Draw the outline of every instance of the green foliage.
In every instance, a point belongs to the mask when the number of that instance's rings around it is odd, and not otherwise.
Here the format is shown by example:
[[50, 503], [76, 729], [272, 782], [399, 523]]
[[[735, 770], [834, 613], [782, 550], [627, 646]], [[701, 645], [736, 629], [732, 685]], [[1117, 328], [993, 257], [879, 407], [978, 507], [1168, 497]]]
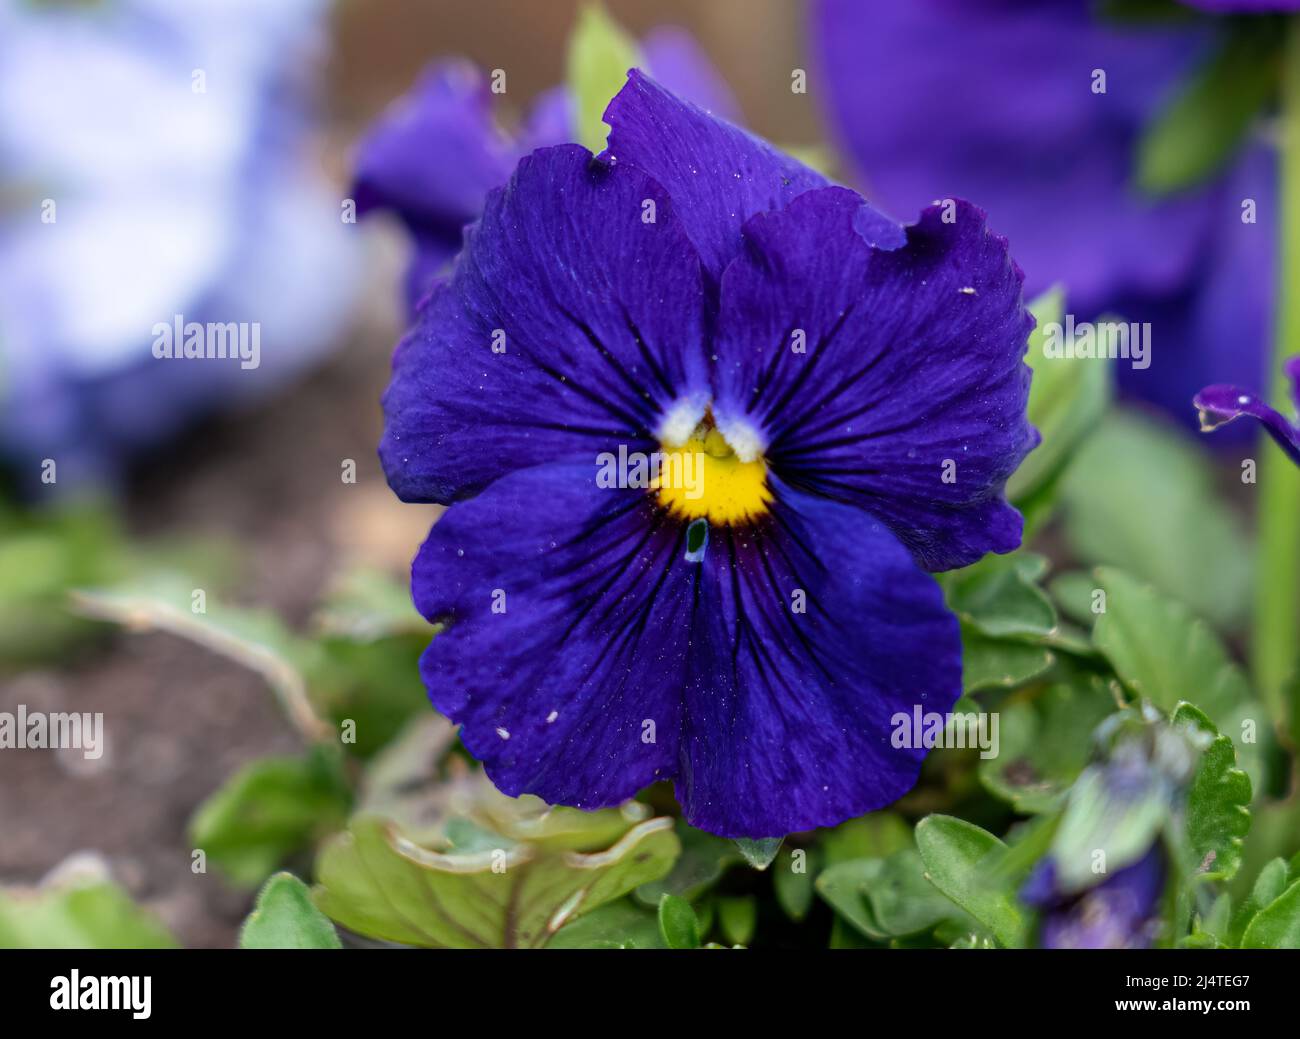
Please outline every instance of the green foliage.
[[156, 581], [180, 568], [196, 574], [196, 586], [214, 587], [220, 574], [233, 568], [227, 553], [213, 543], [154, 542], [146, 548], [128, 541], [113, 511], [104, 503], [86, 502], [26, 514], [0, 505], [0, 665], [36, 663], [66, 650], [70, 645], [93, 636], [100, 628], [69, 609], [69, 594], [77, 588], [129, 581]]
[[1238, 519], [1214, 492], [1214, 471], [1210, 459], [1188, 435], [1163, 423], [1119, 409], [1112, 409], [1079, 449], [1061, 481], [1066, 536], [1076, 556], [1087, 564], [1112, 566], [1149, 583], [1222, 628], [1241, 617], [1249, 596], [1251, 551]]
[[1038, 813], [1056, 808], [1085, 765], [1093, 748], [1090, 734], [1116, 707], [1114, 698], [1101, 679], [1095, 676], [1072, 683], [1057, 683], [1007, 701], [1000, 711], [998, 756], [980, 761], [979, 776], [985, 788], [1023, 813]]
[[0, 948], [109, 949], [172, 948], [177, 944], [165, 928], [149, 913], [135, 905], [123, 891], [98, 871], [82, 872], [61, 870], [62, 876], [56, 876], [36, 889], [0, 888]]
[[396, 822], [362, 814], [325, 846], [317, 862], [316, 904], [335, 922], [361, 934], [411, 945], [460, 948], [540, 947], [567, 923], [668, 873], [682, 848], [668, 818], [645, 819], [639, 806], [590, 812], [561, 808], [549, 809], [536, 798], [506, 798], [477, 773], [451, 783], [446, 795], [456, 814], [427, 829], [420, 844], [410, 838]]
[[1059, 477], [1075, 451], [1095, 429], [1109, 405], [1112, 393], [1110, 367], [1088, 358], [1047, 357], [1045, 351], [1047, 325], [1061, 323], [1064, 309], [1064, 293], [1058, 286], [1028, 304], [1038, 323], [1029, 338], [1026, 362], [1033, 371], [1027, 414], [1042, 439], [1008, 482], [1007, 497], [1028, 516], [1031, 525], [1050, 511]]
[[968, 625], [963, 625], [961, 631], [963, 647], [963, 692], [968, 695], [986, 689], [1013, 688], [1045, 674], [1055, 662], [1054, 653], [1040, 645], [1005, 639], [996, 639], [982, 634]]
[[684, 899], [674, 895], [664, 894], [660, 900], [658, 908], [658, 921], [661, 935], [667, 948], [674, 949], [697, 949], [701, 944], [701, 930], [699, 921], [691, 904]]
[[288, 873], [278, 873], [270, 878], [260, 892], [254, 910], [245, 921], [240, 934], [240, 949], [338, 949], [342, 947], [334, 927], [312, 902], [309, 889], [302, 881]]
[[1024, 944], [1025, 923], [1011, 888], [1010, 879], [996, 869], [997, 862], [1006, 848], [1002, 841], [972, 823], [954, 817], [935, 814], [921, 820], [916, 826], [915, 839], [925, 870], [926, 879], [985, 928], [1005, 947], [1018, 947]]
[[773, 890], [777, 902], [787, 917], [796, 922], [803, 921], [811, 907], [814, 896], [814, 875], [819, 849], [798, 849], [798, 858], [795, 850], [788, 847], [782, 849], [772, 871]]
[[1250, 829], [1251, 782], [1246, 773], [1236, 767], [1236, 754], [1230, 739], [1220, 734], [1206, 714], [1189, 704], [1180, 703], [1170, 719], [1175, 726], [1186, 726], [1207, 742], [1187, 795], [1187, 838], [1203, 880], [1230, 880], [1241, 865], [1243, 840]]
[[1007, 556], [989, 555], [978, 563], [946, 574], [943, 581], [948, 605], [967, 626], [983, 635], [995, 639], [1019, 637], [1036, 640], [1051, 635], [1057, 627], [1056, 611], [1050, 600], [1037, 583], [1046, 569], [1047, 559], [1027, 552], [1018, 552]]
[[1196, 619], [1188, 608], [1116, 569], [1103, 568], [1096, 572], [1097, 585], [1106, 592], [1106, 611], [1097, 617], [1092, 639], [1114, 668], [1117, 675], [1134, 693], [1170, 713], [1186, 698], [1220, 724], [1251, 697], [1246, 679], [1207, 624]]
[[611, 99], [623, 87], [628, 69], [642, 65], [637, 43], [613, 20], [599, 3], [587, 3], [581, 8], [569, 41], [567, 59], [567, 84], [572, 95], [577, 141], [595, 153], [603, 150], [607, 132], [602, 116]]
[[927, 879], [921, 856], [915, 848], [905, 847], [886, 857], [858, 859], [838, 864], [823, 872], [816, 880], [816, 892], [845, 920], [866, 938], [879, 943], [930, 933], [946, 922], [965, 932], [977, 928], [976, 922]]
[[671, 871], [664, 876], [637, 888], [634, 898], [647, 907], [657, 908], [664, 894], [671, 894], [694, 902], [712, 888], [731, 867], [741, 862], [743, 858], [735, 842], [700, 831], [679, 820], [674, 825], [681, 844], [681, 852]]
[[600, 949], [635, 949], [666, 948], [659, 926], [657, 912], [643, 908], [626, 899], [619, 899], [597, 908], [562, 927], [546, 944], [547, 949], [595, 948]]
[[1276, 33], [1241, 25], [1227, 35], [1217, 51], [1192, 74], [1183, 88], [1146, 129], [1137, 151], [1137, 184], [1143, 191], [1160, 196], [1194, 187], [1215, 176], [1237, 155], [1254, 123], [1260, 118], [1268, 102], [1277, 94], [1280, 74]]
[[189, 827], [191, 843], [236, 884], [249, 887], [258, 885], [293, 853], [342, 828], [353, 796], [341, 770], [341, 752], [333, 748], [315, 747], [301, 758], [289, 757], [266, 758], [243, 767], [196, 810]]

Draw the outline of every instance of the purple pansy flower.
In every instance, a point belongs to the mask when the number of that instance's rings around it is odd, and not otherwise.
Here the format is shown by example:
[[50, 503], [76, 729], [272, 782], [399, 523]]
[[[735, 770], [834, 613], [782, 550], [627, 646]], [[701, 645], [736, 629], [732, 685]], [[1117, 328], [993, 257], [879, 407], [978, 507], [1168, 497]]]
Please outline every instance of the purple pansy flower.
[[[1236, 386], [1217, 384], [1202, 389], [1194, 398], [1193, 402], [1199, 413], [1202, 431], [1210, 432], [1242, 416], [1247, 416], [1259, 421], [1292, 461], [1300, 466], [1300, 427], [1273, 408], [1257, 395]], [[1291, 384], [1292, 401], [1300, 413], [1300, 356], [1290, 358], [1285, 364], [1284, 371]]]
[[[599, 159], [577, 144], [542, 148], [521, 161], [506, 186], [493, 191], [450, 276], [437, 282], [395, 355], [381, 455], [391, 486], [403, 500], [451, 503], [413, 562], [413, 597], [424, 616], [450, 624], [428, 647], [420, 665], [434, 705], [462, 726], [462, 740], [502, 790], [589, 809], [618, 803], [657, 780], [674, 780], [689, 823], [724, 836], [769, 837], [836, 823], [892, 802], [914, 784], [925, 750], [891, 746], [890, 717], [919, 703], [944, 712], [961, 693], [959, 626], [927, 571], [956, 567], [1019, 545], [1022, 519], [1004, 500], [1003, 484], [1038, 438], [1024, 416], [1030, 375], [1022, 360], [1032, 319], [1022, 306], [1021, 273], [973, 205], [930, 206], [906, 229], [757, 138], [683, 101], [635, 69], [606, 112], [610, 146]], [[657, 453], [700, 465], [700, 495], [679, 482], [604, 481], [609, 461]]]
[[[479, 216], [488, 191], [504, 183], [520, 158], [538, 147], [572, 141], [575, 134], [571, 95], [566, 88], [556, 87], [539, 96], [518, 133], [508, 134], [496, 122], [488, 78], [470, 62], [452, 59], [433, 62], [422, 73], [414, 88], [390, 106], [358, 147], [353, 191], [359, 215], [389, 210], [400, 219], [413, 240], [414, 256], [407, 273], [405, 292], [408, 308], [413, 312], [436, 274], [460, 250], [463, 228]], [[650, 31], [639, 45], [649, 73], [674, 92], [729, 120], [737, 118], [739, 110], [732, 93], [694, 40], [685, 30], [666, 26]]]
[[[1251, 385], [1262, 378], [1273, 310], [1277, 174], [1274, 148], [1261, 132], [1247, 140], [1237, 158], [1208, 182], [1161, 198], [1150, 197], [1136, 184], [1140, 143], [1146, 130], [1210, 53], [1217, 40], [1218, 23], [1194, 16], [1145, 24], [1107, 22], [1089, 0], [912, 0], [816, 0], [811, 30], [832, 125], [872, 201], [893, 216], [950, 193], [979, 199], [1030, 275], [1026, 290], [1033, 296], [1061, 282], [1072, 314], [1084, 321], [1115, 313], [1127, 321], [1151, 323], [1150, 368], [1119, 367], [1126, 389], [1183, 417], [1188, 397], [1216, 376]], [[1105, 93], [1095, 92], [1095, 71], [1106, 74]], [[1253, 219], [1242, 219], [1247, 199]]]
[[1108, 876], [1099, 884], [1079, 892], [1063, 892], [1060, 887], [1054, 862], [1049, 858], [1042, 860], [1030, 875], [1020, 893], [1023, 902], [1040, 910], [1038, 945], [1047, 948], [1104, 949], [1109, 948], [1145, 948], [1150, 946], [1159, 928], [1161, 903], [1167, 871], [1166, 858], [1163, 848], [1158, 842], [1138, 860]]

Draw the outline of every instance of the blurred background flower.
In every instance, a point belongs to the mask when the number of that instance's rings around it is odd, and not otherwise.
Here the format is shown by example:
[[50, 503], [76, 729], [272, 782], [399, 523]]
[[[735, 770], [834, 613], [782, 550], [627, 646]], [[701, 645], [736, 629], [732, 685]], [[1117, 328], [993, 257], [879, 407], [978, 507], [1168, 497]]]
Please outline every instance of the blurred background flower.
[[[265, 394], [342, 340], [357, 270], [337, 191], [322, 175], [313, 134], [326, 3], [320, 0], [282, 2], [127, 0], [102, 4], [42, 4], [3, 0], [0, 9], [0, 445], [24, 485], [38, 482], [40, 460], [56, 460], [58, 488], [114, 480], [128, 458], [222, 405]], [[261, 365], [253, 371], [221, 360], [174, 362], [152, 356], [153, 326], [179, 315], [196, 322], [255, 322], [261, 325]]]
[[[1277, 211], [1277, 162], [1267, 119], [1258, 118], [1277, 79], [1276, 57], [1268, 50], [1279, 29], [1270, 19], [1213, 20], [1175, 3], [1006, 0], [814, 0], [811, 27], [829, 121], [867, 194], [895, 217], [939, 196], [975, 198], [989, 212], [990, 224], [1008, 237], [1032, 295], [1059, 283], [1065, 287], [1067, 310], [1085, 321], [1107, 314], [1152, 325], [1152, 365], [1143, 371], [1120, 365], [1121, 386], [1190, 424], [1192, 395], [1209, 381], [1265, 387], [1267, 347], [1272, 332]], [[1158, 135], [1190, 93], [1201, 127], [1228, 120], [1231, 146], [1201, 167], [1162, 143]], [[1236, 5], [1274, 11], [1287, 3]], [[1228, 113], [1208, 114], [1215, 99]]]

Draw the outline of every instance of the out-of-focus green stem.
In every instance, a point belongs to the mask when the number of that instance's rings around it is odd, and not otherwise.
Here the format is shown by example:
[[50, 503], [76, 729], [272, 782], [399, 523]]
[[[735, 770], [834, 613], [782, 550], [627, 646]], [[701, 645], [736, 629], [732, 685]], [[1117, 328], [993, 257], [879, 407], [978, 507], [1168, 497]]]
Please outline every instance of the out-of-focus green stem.
[[[1300, 471], [1261, 433], [1258, 470], [1259, 490], [1258, 538], [1252, 650], [1252, 661], [1257, 685], [1274, 719], [1282, 724], [1288, 706], [1284, 702], [1285, 683], [1300, 657]], [[1285, 414], [1293, 412], [1288, 386], [1282, 372], [1284, 358], [1300, 352], [1300, 294], [1290, 290], [1300, 283], [1300, 16], [1293, 19], [1287, 36], [1282, 77], [1279, 252], [1276, 291], [1277, 307], [1275, 337], [1271, 356], [1272, 404]]]

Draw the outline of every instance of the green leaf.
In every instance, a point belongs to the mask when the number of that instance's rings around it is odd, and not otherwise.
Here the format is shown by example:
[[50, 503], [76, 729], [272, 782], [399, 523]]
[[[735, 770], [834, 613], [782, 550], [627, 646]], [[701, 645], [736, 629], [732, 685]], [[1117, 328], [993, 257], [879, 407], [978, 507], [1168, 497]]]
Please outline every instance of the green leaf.
[[758, 909], [756, 897], [750, 896], [725, 897], [717, 899], [718, 923], [726, 940], [733, 945], [748, 946], [752, 940], [756, 928]]
[[1027, 512], [1028, 503], [1046, 492], [1062, 471], [1075, 450], [1093, 431], [1109, 405], [1112, 392], [1110, 366], [1087, 358], [1048, 357], [1046, 351], [1048, 325], [1061, 326], [1064, 308], [1064, 294], [1058, 286], [1028, 304], [1038, 323], [1029, 338], [1026, 362], [1033, 371], [1028, 406], [1028, 418], [1042, 436], [1041, 443], [1026, 458], [1007, 483], [1008, 499]]
[[817, 849], [791, 849], [783, 848], [772, 871], [773, 888], [777, 902], [788, 917], [795, 922], [801, 922], [810, 910], [814, 894], [814, 859]]
[[989, 792], [1011, 804], [1019, 812], [1033, 814], [1054, 809], [1087, 763], [1092, 744], [1088, 737], [1104, 719], [1116, 710], [1116, 702], [1099, 677], [1070, 684], [1058, 683], [1041, 690], [1031, 699], [1010, 699], [999, 712], [999, 754], [979, 762], [979, 779]]
[[[410, 841], [392, 822], [365, 816], [354, 819], [347, 832], [327, 843], [318, 860], [315, 902], [331, 919], [358, 934], [416, 946], [459, 948], [541, 947], [569, 921], [625, 895], [638, 886], [667, 873], [681, 849], [669, 818], [654, 818], [632, 826], [626, 815], [615, 808], [591, 813], [557, 810], [502, 820], [501, 848], [476, 852], [436, 851]], [[613, 845], [599, 850], [573, 851], [573, 845], [588, 846], [594, 834], [607, 833], [612, 823], [626, 831]], [[576, 817], [594, 816], [590, 824]]]
[[1050, 635], [1057, 627], [1056, 612], [1051, 602], [1035, 582], [1045, 570], [1046, 559], [1029, 553], [1019, 552], [1007, 556], [989, 555], [977, 563], [945, 575], [942, 580], [948, 604], [964, 623], [984, 635], [994, 638], [1040, 638]]
[[0, 948], [107, 949], [174, 948], [177, 944], [164, 926], [150, 913], [136, 906], [121, 888], [109, 881], [102, 870], [85, 871], [65, 865], [37, 889], [0, 888]]
[[780, 837], [759, 839], [739, 838], [735, 839], [734, 843], [749, 866], [756, 870], [763, 871], [767, 869], [774, 860], [782, 845], [784, 838]]
[[820, 844], [827, 866], [863, 858], [883, 858], [902, 848], [911, 847], [913, 843], [911, 828], [901, 816], [889, 811], [878, 811], [843, 823], [829, 830], [821, 831]]
[[1300, 880], [1294, 882], [1280, 895], [1256, 914], [1245, 931], [1241, 944], [1241, 948], [1274, 949], [1300, 949]]
[[700, 926], [694, 910], [686, 900], [670, 894], [663, 894], [658, 907], [658, 920], [661, 934], [667, 947], [671, 949], [695, 949], [699, 947], [701, 939]]
[[304, 666], [304, 674], [313, 704], [319, 713], [329, 718], [337, 732], [343, 732], [343, 723], [351, 721], [349, 731], [356, 741], [344, 744], [346, 751], [361, 758], [370, 758], [395, 738], [412, 718], [429, 715], [427, 693], [419, 676], [418, 660], [428, 645], [429, 635], [396, 634], [367, 641], [335, 636], [323, 637], [317, 644], [318, 653]]
[[984, 689], [1016, 687], [1040, 676], [1050, 669], [1055, 660], [1053, 653], [1041, 646], [1012, 640], [991, 638], [963, 623], [961, 630], [963, 646], [963, 692], [968, 695]]
[[199, 806], [192, 818], [188, 832], [193, 846], [201, 851], [237, 885], [252, 887], [262, 882], [291, 854], [344, 827], [352, 793], [340, 771], [340, 753], [332, 748], [314, 748], [307, 756], [267, 758], [247, 764]]
[[1241, 31], [1230, 32], [1216, 53], [1189, 77], [1182, 89], [1147, 128], [1137, 149], [1137, 184], [1142, 190], [1158, 196], [1193, 187], [1213, 177], [1236, 155], [1251, 128], [1276, 91], [1280, 72], [1276, 46], [1277, 38], [1274, 32]]
[[133, 631], [161, 630], [182, 637], [222, 655], [262, 675], [292, 722], [306, 738], [323, 741], [335, 739], [334, 731], [317, 716], [308, 694], [302, 670], [316, 651], [314, 645], [293, 635], [271, 611], [225, 607], [204, 596], [203, 609], [196, 613], [195, 587], [190, 583], [173, 575], [110, 587], [78, 590], [73, 595], [73, 603], [83, 615], [123, 625]]
[[1279, 857], [1269, 861], [1260, 871], [1249, 894], [1233, 914], [1227, 936], [1228, 944], [1235, 947], [1240, 945], [1245, 932], [1256, 915], [1264, 908], [1280, 897], [1290, 882], [1287, 861]]
[[672, 869], [666, 876], [639, 887], [634, 896], [637, 901], [650, 908], [657, 908], [664, 893], [676, 895], [693, 902], [716, 884], [728, 869], [742, 861], [742, 857], [734, 842], [696, 829], [679, 820], [674, 824], [683, 849]]
[[625, 83], [628, 70], [643, 63], [635, 40], [614, 21], [599, 3], [587, 3], [580, 10], [569, 41], [567, 59], [567, 84], [573, 98], [577, 141], [596, 154], [604, 149], [607, 132], [602, 116], [610, 101]]
[[561, 928], [546, 944], [546, 948], [555, 949], [599, 948], [604, 949], [637, 949], [666, 948], [659, 927], [657, 913], [643, 909], [628, 899], [620, 899], [598, 908]]
[[915, 848], [907, 847], [885, 858], [862, 859], [838, 864], [825, 871], [817, 878], [816, 891], [831, 907], [865, 936], [879, 942], [930, 932], [945, 921], [955, 921], [963, 930], [974, 926], [974, 922], [927, 879], [921, 857]]
[[1242, 615], [1249, 597], [1251, 551], [1240, 521], [1216, 492], [1214, 465], [1196, 441], [1168, 424], [1114, 408], [1083, 444], [1063, 477], [1062, 490], [1066, 537], [1077, 558], [1086, 564], [1113, 566], [1152, 584], [1218, 626], [1227, 627]]
[[260, 892], [254, 910], [245, 921], [240, 934], [240, 949], [338, 949], [342, 947], [335, 928], [311, 901], [309, 888], [300, 880], [289, 873], [278, 873], [270, 878]]
[[426, 621], [414, 607], [408, 586], [383, 571], [366, 567], [355, 567], [344, 571], [333, 580], [314, 618], [315, 627], [321, 634], [341, 637], [356, 642], [371, 642], [399, 635], [416, 635], [427, 641], [437, 629]]
[[1188, 608], [1116, 569], [1102, 568], [1096, 572], [1097, 585], [1105, 591], [1105, 612], [1099, 615], [1093, 629], [1093, 640], [1126, 686], [1168, 713], [1186, 698], [1192, 700], [1220, 726], [1233, 717], [1233, 712], [1251, 698], [1247, 681], [1210, 628], [1194, 616]]
[[1250, 828], [1251, 818], [1249, 809], [1252, 793], [1250, 778], [1236, 765], [1236, 754], [1231, 740], [1220, 733], [1205, 714], [1188, 703], [1180, 703], [1170, 719], [1175, 726], [1188, 726], [1210, 740], [1196, 769], [1187, 798], [1187, 837], [1207, 880], [1229, 880], [1241, 866], [1243, 840]]
[[953, 817], [935, 814], [926, 817], [917, 824], [915, 838], [929, 880], [945, 895], [988, 929], [1004, 947], [1018, 947], [1023, 944], [1025, 925], [1007, 879], [992, 868], [1006, 847], [1000, 840], [974, 824]]

